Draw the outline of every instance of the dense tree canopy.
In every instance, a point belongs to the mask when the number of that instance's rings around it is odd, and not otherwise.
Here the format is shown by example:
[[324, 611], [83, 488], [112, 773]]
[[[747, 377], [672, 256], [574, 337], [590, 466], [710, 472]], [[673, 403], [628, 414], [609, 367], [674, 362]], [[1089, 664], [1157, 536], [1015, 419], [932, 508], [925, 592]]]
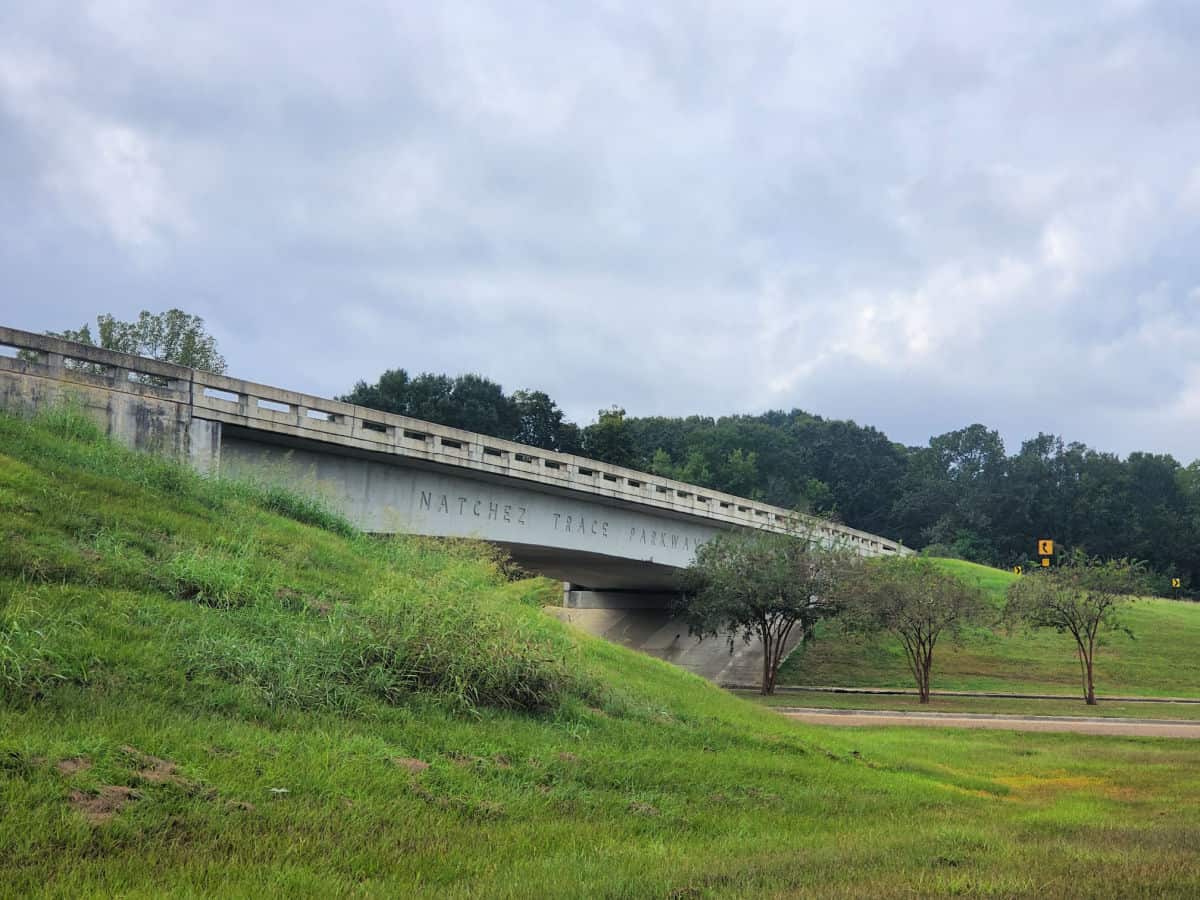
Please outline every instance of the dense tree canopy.
[[126, 322], [117, 319], [109, 313], [97, 316], [97, 335], [93, 336], [90, 326], [85, 323], [80, 329], [70, 329], [60, 332], [49, 332], [53, 336], [107, 349], [143, 356], [220, 374], [226, 370], [226, 361], [217, 349], [215, 339], [205, 331], [203, 318], [174, 308], [161, 313], [152, 313], [143, 309], [136, 320]]
[[1153, 589], [1168, 593], [1170, 576], [1182, 577], [1185, 591], [1200, 583], [1200, 460], [1185, 467], [1168, 455], [1134, 452], [1125, 459], [1044, 433], [1028, 439], [1011, 455], [997, 432], [979, 424], [932, 437], [925, 447], [905, 447], [871, 426], [823, 418], [798, 410], [720, 417], [630, 417], [619, 406], [600, 411], [596, 422], [581, 428], [564, 419], [562, 412], [545, 392], [524, 389], [507, 396], [498, 385], [479, 376], [409, 375], [402, 369], [386, 372], [375, 385], [359, 382], [345, 400], [552, 449], [577, 453], [790, 508], [805, 510], [903, 541], [906, 545], [1005, 567], [1030, 561], [1038, 538], [1048, 537], [1099, 556], [1145, 559], [1158, 577]]

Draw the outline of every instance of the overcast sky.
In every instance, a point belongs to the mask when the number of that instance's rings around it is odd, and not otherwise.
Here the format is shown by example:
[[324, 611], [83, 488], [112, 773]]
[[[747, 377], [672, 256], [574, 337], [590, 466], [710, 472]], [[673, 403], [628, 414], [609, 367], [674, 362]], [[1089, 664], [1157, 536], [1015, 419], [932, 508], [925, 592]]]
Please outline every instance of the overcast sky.
[[543, 388], [581, 423], [615, 402], [634, 414], [715, 414], [795, 407], [877, 426], [907, 444], [978, 420], [1001, 430], [1011, 451], [1040, 430], [1108, 449], [1169, 451], [1185, 462], [1200, 455], [1200, 5], [1193, 2], [681, 3], [265, 3], [18, 0], [0, 5], [0, 323], [36, 330], [75, 327], [107, 310], [123, 318], [176, 305], [205, 317], [235, 375], [329, 396], [387, 368], [482, 373], [512, 388]]

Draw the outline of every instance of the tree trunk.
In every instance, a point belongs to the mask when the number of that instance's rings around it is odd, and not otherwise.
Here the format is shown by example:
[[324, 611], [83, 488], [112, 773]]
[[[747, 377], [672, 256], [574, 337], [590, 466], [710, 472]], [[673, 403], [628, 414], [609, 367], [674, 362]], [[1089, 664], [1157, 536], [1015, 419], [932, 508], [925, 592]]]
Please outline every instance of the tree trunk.
[[1077, 654], [1080, 666], [1081, 685], [1085, 701], [1087, 701], [1089, 692], [1088, 685], [1088, 678], [1087, 671], [1084, 660], [1085, 656], [1083, 649], [1082, 643], [1077, 642]]
[[1086, 701], [1087, 705], [1097, 705], [1094, 686], [1093, 671], [1093, 662], [1092, 655], [1088, 654], [1086, 662]]
[[760, 693], [765, 696], [773, 694], [774, 688], [773, 679], [771, 676], [771, 640], [769, 630], [764, 627], [761, 632], [761, 639], [763, 646], [763, 669]]
[[919, 702], [927, 705], [930, 701], [930, 692], [932, 661], [932, 647], [928, 648], [923, 648], [920, 659], [920, 680], [919, 689], [920, 697]]

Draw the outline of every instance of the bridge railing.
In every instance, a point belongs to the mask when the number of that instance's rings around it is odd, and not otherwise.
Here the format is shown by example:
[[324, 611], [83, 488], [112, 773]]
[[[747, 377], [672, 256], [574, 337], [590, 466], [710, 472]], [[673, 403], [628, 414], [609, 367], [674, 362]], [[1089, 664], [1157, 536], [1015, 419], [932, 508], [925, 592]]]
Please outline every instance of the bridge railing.
[[187, 400], [193, 417], [275, 434], [284, 439], [308, 440], [500, 476], [728, 524], [809, 535], [829, 542], [842, 541], [868, 556], [907, 552], [893, 541], [835, 523], [730, 494], [578, 456], [551, 451], [334, 400], [8, 328], [0, 327], [0, 368], [31, 367], [60, 379]]

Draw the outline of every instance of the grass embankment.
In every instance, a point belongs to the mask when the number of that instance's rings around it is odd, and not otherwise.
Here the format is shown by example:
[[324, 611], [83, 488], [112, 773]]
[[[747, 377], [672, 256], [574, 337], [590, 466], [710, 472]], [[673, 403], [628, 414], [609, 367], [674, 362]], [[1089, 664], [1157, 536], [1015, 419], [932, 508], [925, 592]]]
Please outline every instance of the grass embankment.
[[[1096, 656], [1096, 690], [1102, 695], [1200, 697], [1200, 604], [1155, 598], [1134, 600], [1124, 617], [1134, 634], [1132, 639], [1121, 633], [1106, 636]], [[1079, 668], [1072, 637], [1046, 629], [1038, 632], [970, 629], [958, 643], [944, 638], [935, 652], [933, 690], [975, 690], [1054, 693], [1059, 694], [1081, 693]], [[785, 662], [779, 684], [823, 686], [912, 687], [912, 677], [898, 642], [887, 637], [867, 637], [845, 634], [835, 624], [820, 631], [817, 640]], [[1017, 577], [1012, 573], [958, 560], [940, 559], [937, 564], [986, 590], [999, 612], [1008, 584]]]
[[74, 897], [94, 895], [691, 897], [805, 894], [871, 896], [951, 894], [1158, 896], [1199, 892], [1200, 778], [1195, 746], [1185, 742], [873, 729], [850, 732], [799, 726], [653, 659], [571, 632], [536, 609], [544, 581], [509, 582], [478, 547], [363, 538], [317, 505], [285, 493], [204, 481], [184, 470], [112, 447], [68, 415], [34, 426], [0, 415], [0, 894]]

